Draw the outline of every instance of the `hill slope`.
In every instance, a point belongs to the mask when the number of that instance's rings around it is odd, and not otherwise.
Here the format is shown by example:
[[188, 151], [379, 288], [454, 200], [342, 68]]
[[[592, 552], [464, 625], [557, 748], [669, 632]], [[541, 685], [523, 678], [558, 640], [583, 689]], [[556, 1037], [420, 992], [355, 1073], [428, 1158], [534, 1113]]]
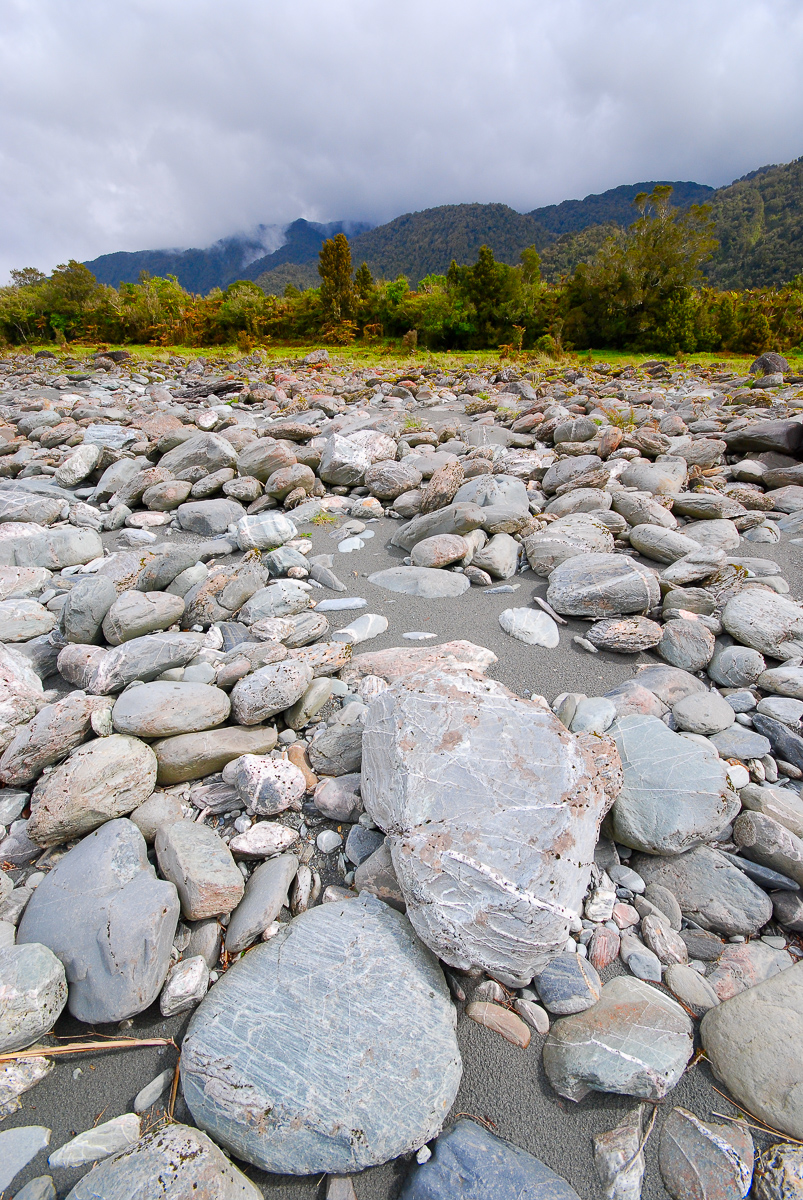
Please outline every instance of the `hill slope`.
[[239, 236], [224, 239], [205, 249], [196, 248], [184, 250], [154, 250], [110, 253], [84, 263], [101, 283], [116, 287], [122, 282], [138, 282], [142, 270], [157, 276], [175, 275], [182, 286], [191, 292], [205, 294], [215, 287], [224, 287], [235, 278], [242, 278], [247, 264], [258, 258], [264, 257], [266, 250], [274, 250], [280, 246], [284, 237], [283, 227], [275, 226], [259, 226], [254, 236]]
[[708, 278], [716, 287], [733, 289], [778, 285], [789, 281], [803, 272], [803, 157], [789, 164], [765, 167], [717, 191], [713, 198], [713, 216], [720, 245], [707, 269]]
[[716, 189], [692, 182], [673, 181], [651, 181], [616, 187], [599, 194], [590, 194], [582, 200], [569, 200], [558, 204], [535, 209], [530, 214], [553, 238], [569, 233], [576, 233], [591, 226], [607, 224], [630, 225], [638, 215], [633, 207], [633, 201], [640, 192], [651, 192], [658, 182], [667, 183], [673, 188], [673, 201], [678, 207], [685, 208], [692, 204], [709, 202], [714, 195]]

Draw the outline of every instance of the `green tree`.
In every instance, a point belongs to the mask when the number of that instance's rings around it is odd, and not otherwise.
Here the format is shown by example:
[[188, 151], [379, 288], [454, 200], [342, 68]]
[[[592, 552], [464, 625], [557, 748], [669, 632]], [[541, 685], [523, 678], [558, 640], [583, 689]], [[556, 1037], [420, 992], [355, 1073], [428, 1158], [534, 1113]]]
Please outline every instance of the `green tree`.
[[716, 317], [716, 327], [719, 343], [722, 349], [733, 349], [738, 336], [738, 323], [736, 317], [732, 295], [726, 292], [719, 301]]
[[356, 272], [354, 278], [354, 290], [358, 298], [363, 301], [367, 300], [371, 296], [375, 286], [373, 277], [367, 263], [363, 262]]
[[354, 304], [354, 293], [352, 285], [352, 264], [349, 243], [344, 234], [338, 233], [334, 238], [325, 240], [319, 254], [318, 271], [321, 277], [320, 299], [325, 321], [330, 325], [337, 325], [352, 318]]

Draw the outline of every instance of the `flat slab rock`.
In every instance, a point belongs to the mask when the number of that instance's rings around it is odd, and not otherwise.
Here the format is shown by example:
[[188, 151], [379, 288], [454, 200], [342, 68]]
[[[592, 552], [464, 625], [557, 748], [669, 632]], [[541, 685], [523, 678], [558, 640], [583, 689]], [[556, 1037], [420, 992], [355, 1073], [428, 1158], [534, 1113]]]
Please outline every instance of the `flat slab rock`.
[[446, 598], [454, 598], [463, 594], [470, 586], [470, 581], [464, 574], [423, 566], [392, 567], [369, 575], [369, 582], [386, 590], [427, 599]]
[[420, 937], [445, 961], [457, 967], [481, 966], [496, 978], [517, 986], [528, 983], [547, 956], [563, 946], [588, 884], [599, 824], [609, 803], [596, 762], [580, 740], [567, 731], [545, 704], [519, 699], [500, 684], [465, 672], [434, 670], [402, 678], [371, 702], [364, 727], [361, 792], [366, 810], [387, 835], [393, 862], [407, 905], [407, 913]]
[[156, 1200], [155, 1183], [158, 1179], [158, 1192], [168, 1200], [197, 1200], [260, 1200], [262, 1194], [203, 1132], [185, 1125], [170, 1124], [147, 1133], [133, 1145], [114, 1156], [99, 1163], [78, 1181], [68, 1195], [68, 1200]]
[[415, 937], [405, 918], [371, 895], [315, 907], [291, 922], [270, 942], [251, 951], [215, 984], [193, 1017], [183, 1043], [181, 1069], [184, 1096], [196, 1122], [240, 1158], [270, 1172], [300, 1175], [318, 1173], [347, 1174], [387, 1161], [421, 1145], [436, 1136], [455, 1097], [462, 1071], [448, 990], [437, 962]]
[[663, 992], [638, 979], [619, 975], [604, 985], [600, 1000], [589, 1010], [555, 1021], [544, 1044], [543, 1059], [545, 1070], [554, 1089], [569, 1100], [580, 1101], [591, 1091], [630, 1095], [646, 1099], [660, 1099], [677, 1084], [693, 1051], [693, 1023], [681, 1007]]
[[530, 1154], [516, 1146], [495, 1136], [472, 1121], [462, 1119], [437, 1138], [432, 1159], [414, 1170], [401, 1193], [400, 1200], [493, 1200], [578, 1200], [577, 1194], [567, 1182]]

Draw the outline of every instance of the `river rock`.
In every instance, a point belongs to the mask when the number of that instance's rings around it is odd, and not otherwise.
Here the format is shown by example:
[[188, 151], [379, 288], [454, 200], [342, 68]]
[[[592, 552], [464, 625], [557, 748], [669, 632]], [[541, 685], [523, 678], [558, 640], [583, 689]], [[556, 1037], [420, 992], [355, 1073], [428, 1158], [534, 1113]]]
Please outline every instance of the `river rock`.
[[616, 841], [650, 854], [676, 855], [715, 836], [739, 813], [739, 800], [728, 788], [725, 764], [671, 731], [657, 717], [632, 715], [618, 719], [609, 731], [617, 743], [625, 780], [609, 817]]
[[596, 1003], [600, 997], [602, 984], [596, 971], [590, 962], [575, 953], [564, 953], [554, 956], [543, 970], [537, 974], [535, 981], [540, 999], [545, 1009], [552, 1014], [563, 1016], [584, 1011]]
[[757, 758], [761, 758], [770, 752], [771, 745], [768, 739], [755, 731], [735, 723], [727, 729], [719, 733], [711, 735], [710, 740], [717, 750], [721, 758], [726, 759], [737, 758], [744, 762]]
[[323, 735], [312, 742], [309, 748], [309, 758], [313, 771], [320, 776], [341, 776], [354, 772], [360, 768], [362, 757], [363, 726], [358, 722], [349, 726], [335, 725], [329, 728]]
[[193, 921], [231, 912], [242, 899], [244, 887], [243, 878], [227, 846], [210, 827], [190, 820], [181, 820], [172, 825], [162, 826], [156, 833], [155, 848], [160, 870], [176, 887], [181, 902], [182, 916]]
[[[194, 1015], [183, 1043], [181, 1066], [184, 1096], [196, 1121], [239, 1157], [271, 1172], [345, 1174], [397, 1157], [435, 1137], [456, 1095], [461, 1069], [448, 990], [436, 961], [414, 937], [405, 918], [370, 895], [311, 908], [232, 967], [208, 995]], [[361, 1095], [359, 1130], [343, 1126], [343, 1095]], [[345, 1022], [351, 1033], [344, 1043], [341, 1035]], [[225, 1078], [225, 1088], [211, 1082]], [[387, 989], [389, 975], [396, 983]]]
[[424, 567], [411, 566], [387, 568], [369, 575], [369, 582], [388, 591], [429, 599], [454, 598], [464, 593], [470, 586], [470, 581], [462, 574]]
[[0, 640], [6, 643], [21, 642], [49, 633], [58, 621], [55, 615], [36, 601], [29, 599], [0, 600]]
[[65, 854], [38, 885], [25, 910], [18, 931], [18, 943], [40, 943], [48, 947], [64, 964], [69, 991], [68, 1008], [74, 1017], [89, 1024], [124, 1020], [146, 1009], [158, 995], [170, 964], [170, 953], [179, 914], [178, 898], [174, 884], [158, 880], [147, 858], [147, 846], [138, 829], [127, 819], [109, 821]]
[[550, 605], [564, 616], [608, 617], [624, 613], [640, 612], [652, 607], [658, 602], [660, 594], [657, 577], [651, 570], [622, 555], [589, 553], [570, 559], [551, 572], [546, 598]]
[[82, 692], [72, 692], [55, 703], [43, 707], [29, 724], [19, 730], [0, 758], [0, 779], [8, 787], [17, 787], [31, 782], [38, 777], [44, 768], [60, 761], [91, 735], [93, 715], [109, 712], [110, 702], [105, 698], [87, 695]]
[[117, 598], [117, 590], [110, 578], [99, 575], [94, 575], [79, 580], [68, 594], [61, 611], [60, 624], [65, 640], [72, 643], [92, 644], [99, 640], [103, 620]]
[[706, 693], [695, 693], [686, 697], [673, 706], [672, 711], [676, 726], [680, 730], [686, 731], [705, 736], [723, 731], [735, 723], [735, 712], [724, 698], [715, 691]]
[[553, 1172], [543, 1163], [515, 1145], [497, 1138], [472, 1120], [461, 1119], [438, 1137], [433, 1154], [423, 1165], [414, 1168], [401, 1193], [400, 1200], [482, 1200], [492, 1196], [498, 1200], [578, 1200], [577, 1194], [565, 1180]]
[[785, 652], [783, 643], [803, 639], [803, 608], [786, 597], [770, 591], [756, 588], [743, 591], [729, 599], [722, 613], [722, 625], [739, 642], [771, 657], [783, 659], [796, 656]]
[[640, 524], [630, 529], [629, 540], [634, 549], [646, 557], [664, 564], [670, 564], [695, 551], [698, 545], [695, 541], [674, 529], [670, 529], [648, 524]]
[[236, 683], [231, 694], [232, 711], [236, 720], [242, 725], [254, 725], [288, 708], [300, 699], [312, 682], [314, 670], [305, 663], [295, 660], [288, 660], [263, 667]]
[[667, 622], [657, 651], [665, 661], [680, 669], [691, 672], [702, 670], [711, 660], [716, 645], [714, 635], [700, 620], [689, 618], [679, 618]]
[[0, 1132], [0, 1189], [4, 1189], [13, 1182], [16, 1175], [42, 1150], [48, 1146], [51, 1134], [51, 1130], [43, 1126], [22, 1126]]
[[0, 947], [0, 979], [2, 983], [2, 1007], [0, 1011], [0, 1054], [22, 1049], [32, 1044], [52, 1029], [67, 1001], [67, 986], [63, 965], [47, 946], [35, 943]]
[[539, 576], [547, 576], [557, 567], [574, 557], [590, 554], [606, 554], [613, 551], [613, 536], [604, 523], [590, 514], [570, 514], [551, 523], [546, 530], [529, 535], [523, 542], [530, 568]]
[[200, 778], [221, 770], [228, 763], [244, 754], [267, 754], [275, 747], [277, 739], [276, 729], [272, 727], [247, 728], [239, 727], [224, 727], [191, 734], [178, 735], [155, 742], [152, 748], [158, 761], [157, 782], [163, 786]]
[[676, 963], [668, 964], [664, 973], [663, 981], [666, 987], [698, 1018], [720, 1002], [716, 992], [707, 979], [685, 963]]
[[152, 1200], [155, 1179], [166, 1200], [191, 1200], [198, 1195], [207, 1200], [259, 1200], [262, 1194], [203, 1132], [188, 1126], [172, 1122], [147, 1132], [133, 1145], [112, 1157], [100, 1162], [77, 1182], [68, 1195], [69, 1200]]
[[648, 855], [635, 855], [630, 863], [648, 884], [656, 883], [668, 889], [676, 898], [685, 916], [704, 928], [727, 936], [754, 936], [772, 917], [772, 905], [769, 897], [723, 855], [713, 848], [702, 845], [673, 858]]
[[[504, 982], [527, 984], [548, 954], [563, 946], [573, 914], [579, 910], [588, 881], [599, 822], [609, 803], [596, 762], [544, 704], [519, 699], [497, 683], [457, 672], [435, 670], [401, 679], [370, 703], [363, 738], [362, 795], [366, 810], [387, 834], [394, 865], [416, 931], [445, 961], [458, 968], [479, 965]], [[404, 731], [412, 726], [422, 732], [412, 745]], [[448, 915], [437, 900], [447, 893], [451, 896]], [[512, 759], [520, 763], [512, 779], [508, 765]]]
[[754, 1170], [753, 1193], [755, 1200], [800, 1200], [803, 1195], [803, 1147], [797, 1144], [777, 1143], [760, 1155]]
[[124, 642], [166, 629], [180, 619], [184, 612], [185, 604], [181, 597], [162, 592], [142, 592], [134, 590], [122, 594], [112, 604], [102, 623], [103, 636], [110, 645], [117, 646]]
[[[306, 790], [306, 779], [299, 767], [286, 760], [275, 760], [267, 756], [247, 754], [237, 759], [230, 770], [232, 774], [231, 779], [244, 805], [262, 816], [273, 816], [290, 808], [299, 810], [301, 800]], [[230, 778], [227, 771], [226, 778]]]
[[469, 555], [471, 547], [468, 541], [461, 535], [449, 534], [442, 534], [426, 538], [416, 543], [411, 553], [412, 564], [416, 567], [436, 568], [446, 566], [452, 563], [457, 562]]
[[664, 1184], [673, 1200], [743, 1200], [750, 1188], [753, 1173], [754, 1151], [752, 1138], [747, 1125], [740, 1122], [730, 1122], [726, 1125], [706, 1123], [684, 1108], [676, 1107], [671, 1110], [661, 1130], [659, 1164]]
[[663, 628], [656, 622], [642, 616], [597, 621], [586, 634], [588, 639], [595, 647], [617, 653], [635, 654], [654, 647], [659, 643], [663, 635]]
[[41, 846], [55, 845], [74, 837], [84, 835], [105, 822], [130, 812], [150, 795], [156, 782], [157, 762], [152, 750], [136, 738], [113, 735], [97, 739], [72, 751], [66, 761], [40, 780], [32, 794], [32, 814], [28, 829], [29, 836]]
[[503, 630], [511, 636], [528, 644], [552, 649], [559, 644], [559, 631], [555, 621], [544, 612], [527, 608], [505, 609], [499, 616], [499, 623]]
[[68, 566], [83, 565], [103, 555], [103, 545], [99, 534], [94, 530], [69, 526], [45, 530], [33, 535], [23, 534], [12, 542], [15, 565], [23, 567], [44, 567], [52, 571], [59, 571]]
[[803, 1094], [799, 1048], [803, 1034], [803, 964], [798, 964], [744, 991], [709, 1011], [701, 1022], [701, 1039], [715, 1075], [727, 1088], [738, 1104], [772, 1127], [799, 1139], [803, 1137]]
[[582, 1100], [591, 1090], [650, 1099], [660, 1099], [677, 1084], [693, 1051], [693, 1026], [691, 1020], [679, 1005], [659, 990], [633, 977], [618, 975], [603, 986], [600, 1001], [584, 1012], [560, 1019], [553, 1024], [543, 1046], [543, 1064], [550, 1082], [559, 1095], [574, 1101]]
[[222, 724], [229, 715], [231, 705], [226, 693], [215, 687], [203, 684], [155, 681], [128, 689], [116, 700], [112, 713], [113, 725], [118, 732], [148, 738], [158, 738], [201, 731]]
[[195, 633], [158, 633], [130, 639], [99, 658], [89, 689], [97, 694], [108, 695], [121, 690], [136, 679], [148, 682], [167, 670], [185, 666], [198, 654], [203, 642], [203, 635]]
[[282, 854], [259, 865], [248, 880], [243, 898], [232, 913], [226, 932], [225, 945], [228, 954], [234, 955], [250, 946], [277, 918], [281, 910], [287, 903], [288, 890], [298, 870], [299, 862], [294, 854]]
[[391, 545], [400, 547], [409, 552], [420, 541], [428, 537], [441, 534], [452, 534], [463, 535], [483, 525], [484, 517], [480, 506], [473, 503], [459, 503], [455, 502], [435, 512], [416, 516], [399, 530], [391, 539]]

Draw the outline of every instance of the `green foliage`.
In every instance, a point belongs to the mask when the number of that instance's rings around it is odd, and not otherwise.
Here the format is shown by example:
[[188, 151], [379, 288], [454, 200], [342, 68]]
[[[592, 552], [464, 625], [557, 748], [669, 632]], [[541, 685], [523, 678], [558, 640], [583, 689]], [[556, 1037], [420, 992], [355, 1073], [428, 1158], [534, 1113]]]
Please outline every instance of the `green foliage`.
[[321, 277], [320, 299], [324, 320], [328, 326], [337, 327], [350, 319], [353, 313], [355, 299], [351, 276], [352, 268], [351, 252], [348, 241], [344, 234], [338, 233], [335, 237], [324, 242], [319, 254], [318, 271]]

